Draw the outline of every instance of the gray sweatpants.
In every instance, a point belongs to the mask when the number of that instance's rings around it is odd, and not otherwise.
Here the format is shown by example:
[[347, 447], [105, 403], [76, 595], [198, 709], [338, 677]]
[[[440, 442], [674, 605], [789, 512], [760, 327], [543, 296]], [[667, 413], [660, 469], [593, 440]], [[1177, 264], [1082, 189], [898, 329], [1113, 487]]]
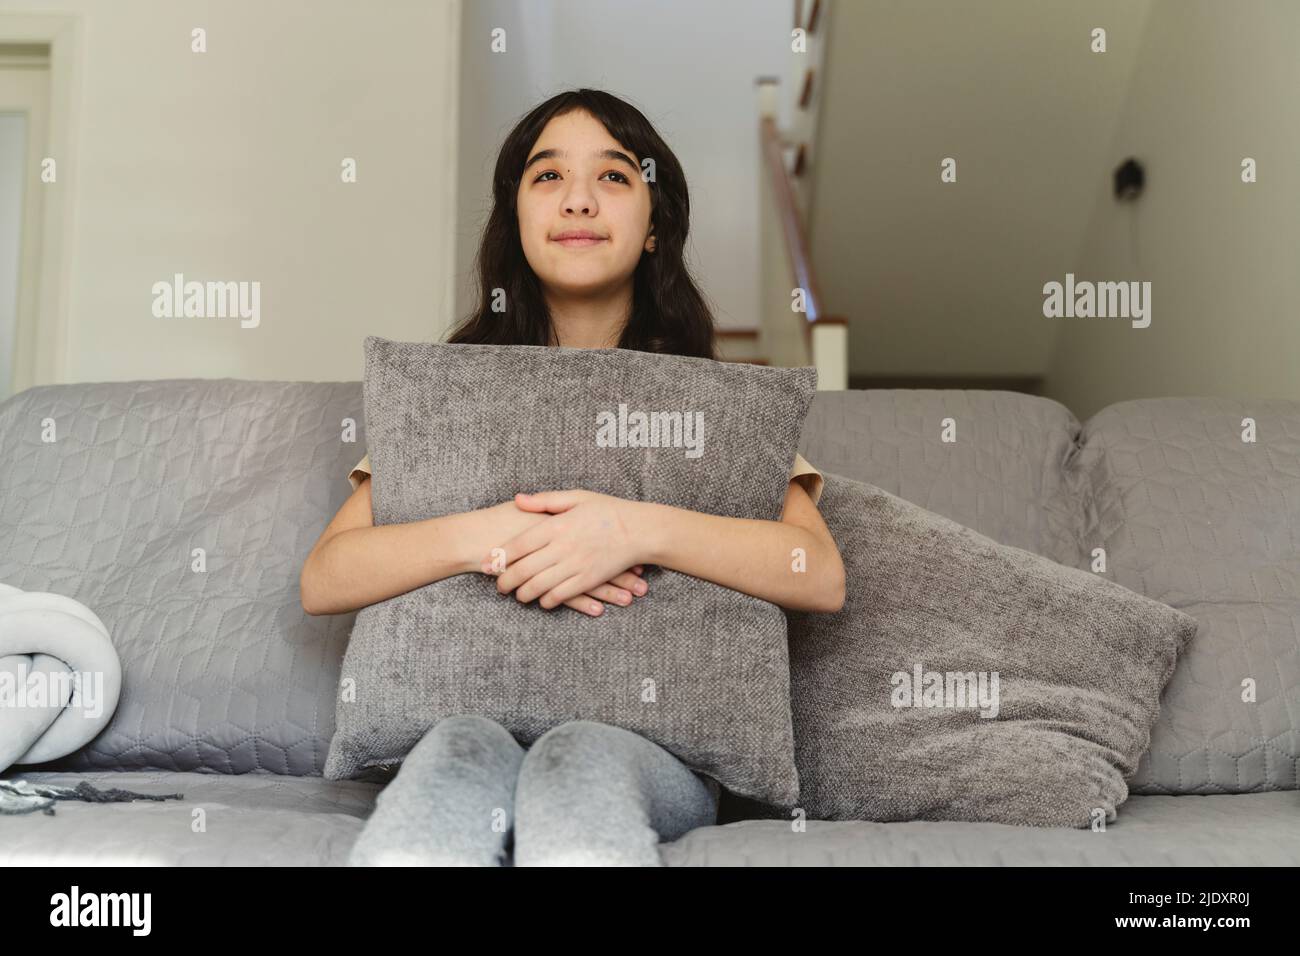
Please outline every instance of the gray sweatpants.
[[478, 716], [451, 716], [432, 727], [410, 752], [393, 780], [379, 794], [374, 811], [352, 850], [347, 865], [579, 865], [662, 865], [657, 845], [716, 822], [720, 787], [712, 778], [695, 772], [662, 747], [633, 732], [593, 721], [573, 721], [551, 728], [525, 751], [498, 722]]

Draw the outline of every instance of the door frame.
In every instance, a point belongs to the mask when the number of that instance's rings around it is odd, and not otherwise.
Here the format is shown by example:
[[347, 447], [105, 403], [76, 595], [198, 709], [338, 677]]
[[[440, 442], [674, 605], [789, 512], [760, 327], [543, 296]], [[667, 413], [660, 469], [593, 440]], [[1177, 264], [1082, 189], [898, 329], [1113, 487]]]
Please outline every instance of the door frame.
[[82, 66], [84, 62], [84, 32], [81, 15], [53, 15], [0, 12], [0, 43], [45, 44], [49, 47], [49, 110], [47, 140], [41, 154], [56, 159], [57, 179], [53, 185], [40, 183], [40, 168], [28, 169], [25, 190], [44, 187], [38, 259], [33, 268], [20, 266], [18, 302], [34, 301], [34, 308], [19, 309], [13, 368], [14, 395], [32, 386], [65, 383], [68, 363], [68, 337], [72, 274], [71, 245], [75, 223], [78, 133], [82, 106]]

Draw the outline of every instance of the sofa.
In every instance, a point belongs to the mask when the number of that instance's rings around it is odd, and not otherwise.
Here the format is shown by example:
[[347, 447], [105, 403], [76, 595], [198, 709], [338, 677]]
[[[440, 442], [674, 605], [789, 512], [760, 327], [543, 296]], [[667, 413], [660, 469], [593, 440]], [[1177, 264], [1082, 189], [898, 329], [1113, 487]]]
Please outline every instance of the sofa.
[[[321, 776], [336, 717], [335, 697], [353, 614], [311, 617], [301, 609], [297, 582], [304, 557], [350, 490], [346, 475], [365, 449], [361, 383], [263, 382], [222, 379], [97, 383], [35, 387], [0, 403], [0, 583], [66, 595], [91, 608], [110, 631], [124, 670], [121, 697], [110, 723], [80, 750], [43, 764], [11, 766], [0, 779], [183, 795], [183, 799], [100, 803], [60, 800], [53, 813], [0, 816], [0, 862], [7, 864], [342, 865], [389, 775], [335, 782]], [[1117, 820], [1096, 831], [966, 822], [863, 822], [744, 819], [725, 794], [718, 825], [698, 829], [661, 848], [666, 865], [1298, 865], [1300, 849], [1300, 402], [1185, 397], [1120, 401], [1081, 423], [1055, 400], [1006, 391], [898, 389], [817, 393], [798, 450], [821, 470], [865, 481], [1012, 546], [1096, 573], [1194, 615], [1202, 627], [1161, 697], [1161, 712]], [[955, 425], [955, 442], [940, 439], [946, 418]]]

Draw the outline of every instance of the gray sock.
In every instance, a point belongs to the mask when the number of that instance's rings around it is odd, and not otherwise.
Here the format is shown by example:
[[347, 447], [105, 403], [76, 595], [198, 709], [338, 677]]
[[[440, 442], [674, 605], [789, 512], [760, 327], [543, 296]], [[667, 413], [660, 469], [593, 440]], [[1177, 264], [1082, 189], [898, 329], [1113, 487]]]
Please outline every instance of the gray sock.
[[697, 773], [665, 749], [632, 731], [592, 721], [574, 721], [555, 727], [537, 740], [526, 753], [517, 782], [514, 861], [515, 866], [662, 866], [659, 843], [676, 839], [693, 829], [715, 823], [720, 789], [716, 782]]
[[509, 864], [509, 837], [514, 821], [515, 785], [525, 751], [501, 725], [484, 717], [458, 715], [444, 719], [431, 728], [406, 757], [393, 781], [380, 791], [373, 813], [351, 851], [347, 865], [442, 865], [497, 866]]

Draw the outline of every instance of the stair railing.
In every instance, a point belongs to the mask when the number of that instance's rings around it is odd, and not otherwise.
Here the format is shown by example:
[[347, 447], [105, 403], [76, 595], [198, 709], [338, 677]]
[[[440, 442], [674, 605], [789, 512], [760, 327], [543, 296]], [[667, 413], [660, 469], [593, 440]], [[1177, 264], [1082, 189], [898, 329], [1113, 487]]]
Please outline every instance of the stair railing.
[[[760, 77], [757, 82], [759, 97], [759, 145], [761, 153], [760, 220], [762, 284], [760, 295], [762, 305], [759, 326], [759, 348], [770, 364], [781, 366], [812, 365], [817, 368], [819, 390], [842, 390], [848, 387], [848, 324], [846, 318], [827, 314], [811, 257], [805, 224], [786, 157], [787, 144], [777, 127], [778, 77]], [[807, 107], [811, 94], [812, 70], [804, 76], [800, 107]], [[795, 168], [802, 174], [805, 149], [799, 144]]]

